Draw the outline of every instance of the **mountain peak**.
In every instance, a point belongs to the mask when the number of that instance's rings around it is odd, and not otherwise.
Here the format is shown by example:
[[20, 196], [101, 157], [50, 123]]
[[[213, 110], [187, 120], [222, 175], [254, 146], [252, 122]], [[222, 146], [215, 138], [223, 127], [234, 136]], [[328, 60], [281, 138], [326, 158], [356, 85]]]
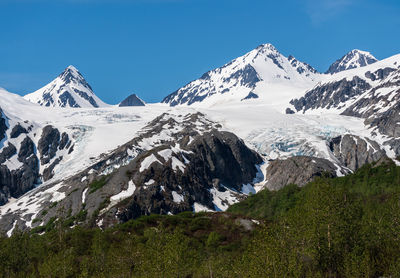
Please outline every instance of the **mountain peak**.
[[134, 106], [145, 106], [145, 102], [141, 99], [135, 94], [132, 94], [125, 99], [118, 105], [119, 107]]
[[331, 74], [337, 73], [346, 70], [362, 67], [372, 64], [378, 61], [370, 52], [360, 50], [356, 49], [353, 49], [341, 58], [336, 61], [331, 65], [326, 73]]
[[43, 106], [62, 107], [71, 107], [75, 108], [84, 107], [103, 107], [107, 105], [98, 98], [94, 93], [91, 87], [80, 72], [74, 66], [70, 65], [55, 79], [50, 83], [42, 88], [28, 95], [24, 96], [25, 99]]
[[257, 49], [266, 49], [270, 50], [277, 51], [277, 50], [274, 45], [273, 45], [270, 43], [264, 43], [266, 44], [262, 44], [257, 47]]
[[[207, 107], [245, 101], [269, 102], [276, 98], [278, 94], [282, 100], [284, 95], [288, 92], [286, 96], [289, 100], [293, 92], [300, 88], [307, 88], [315, 83], [319, 77], [319, 73], [309, 65], [298, 60], [291, 56], [288, 58], [283, 55], [270, 43], [260, 45], [256, 48], [242, 56], [237, 58], [223, 66], [207, 72], [198, 79], [187, 84], [163, 99], [163, 103], [167, 103], [172, 106], [181, 105], [190, 105], [194, 104]], [[282, 87], [289, 88], [285, 93], [282, 93]], [[295, 88], [291, 92], [291, 88]]]
[[80, 72], [78, 70], [75, 66], [71, 65], [70, 65], [64, 70], [70, 70], [76, 72]]

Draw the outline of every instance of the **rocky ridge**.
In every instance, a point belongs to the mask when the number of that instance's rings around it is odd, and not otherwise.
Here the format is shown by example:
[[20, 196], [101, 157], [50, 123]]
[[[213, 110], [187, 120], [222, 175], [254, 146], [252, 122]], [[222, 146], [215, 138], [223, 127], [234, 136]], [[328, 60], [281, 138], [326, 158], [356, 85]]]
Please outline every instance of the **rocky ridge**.
[[83, 222], [97, 223], [101, 227], [110, 225], [143, 215], [154, 213], [167, 214], [190, 210], [224, 210], [231, 204], [243, 198], [251, 192], [255, 192], [252, 186], [259, 171], [256, 165], [262, 163], [262, 159], [258, 154], [251, 150], [234, 134], [218, 130], [220, 126], [206, 119], [203, 114], [196, 114], [180, 115], [162, 114], [147, 125], [137, 137], [99, 160], [96, 164], [72, 177], [62, 181], [54, 181], [32, 191], [17, 204], [9, 204], [11, 210], [5, 214], [3, 210], [0, 223], [6, 229], [12, 229], [14, 224], [22, 228], [33, 228], [43, 225], [55, 217], [62, 217], [61, 211], [65, 212], [64, 217], [72, 217], [84, 212], [87, 216]]

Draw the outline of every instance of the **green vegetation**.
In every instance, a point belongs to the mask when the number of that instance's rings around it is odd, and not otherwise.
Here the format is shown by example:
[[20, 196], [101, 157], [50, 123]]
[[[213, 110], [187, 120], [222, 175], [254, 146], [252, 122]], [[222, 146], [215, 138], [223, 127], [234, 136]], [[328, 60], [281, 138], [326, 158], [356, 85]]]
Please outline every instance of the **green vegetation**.
[[184, 213], [174, 216], [151, 215], [142, 217], [103, 231], [96, 228], [89, 229], [78, 226], [72, 229], [64, 229], [64, 224], [58, 221], [52, 221], [53, 228], [41, 236], [31, 233], [14, 233], [11, 238], [0, 237], [0, 277], [194, 277], [202, 277], [204, 273], [213, 273], [216, 277], [223, 276], [228, 277], [230, 270], [227, 266], [221, 266], [229, 256], [231, 261], [244, 252], [244, 247], [252, 234], [248, 232], [240, 225], [235, 223], [237, 216], [199, 213], [200, 214]]
[[[400, 167], [391, 164], [377, 166], [367, 165], [352, 175], [334, 179], [322, 177], [300, 189], [292, 184], [277, 192], [262, 191], [231, 207], [227, 213], [193, 213], [187, 212], [174, 216], [149, 215], [105, 230], [80, 227], [66, 228], [62, 221], [53, 219], [44, 227], [35, 228], [31, 233], [16, 233], [10, 238], [0, 236], [0, 277], [400, 277]], [[261, 225], [254, 225], [253, 231], [247, 231], [241, 221], [247, 217], [260, 220]], [[79, 221], [88, 217], [84, 209], [74, 219]], [[36, 232], [45, 232], [42, 236]]]
[[104, 186], [106, 184], [107, 180], [107, 176], [103, 176], [98, 180], [94, 180], [91, 184], [90, 182], [89, 187], [90, 189], [89, 194], [93, 193]]
[[285, 214], [296, 205], [297, 201], [300, 199], [303, 192], [297, 185], [289, 185], [278, 191], [263, 190], [256, 194], [250, 196], [245, 200], [230, 207], [228, 211], [234, 213], [243, 215], [254, 218], [260, 219], [271, 220], [275, 220], [279, 217]]

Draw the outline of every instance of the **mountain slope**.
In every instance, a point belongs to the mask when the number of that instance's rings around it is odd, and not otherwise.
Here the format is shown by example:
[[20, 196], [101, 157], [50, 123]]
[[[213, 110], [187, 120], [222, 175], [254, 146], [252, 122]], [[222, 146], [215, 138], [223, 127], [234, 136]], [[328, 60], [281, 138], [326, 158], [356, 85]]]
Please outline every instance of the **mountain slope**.
[[270, 103], [279, 109], [283, 108], [282, 104], [288, 101], [295, 96], [301, 94], [308, 88], [312, 87], [320, 79], [320, 74], [310, 66], [297, 60], [292, 56], [286, 57], [281, 54], [275, 47], [270, 44], [265, 44], [258, 47], [252, 51], [242, 56], [221, 67], [205, 73], [201, 78], [194, 81], [166, 97], [163, 101], [171, 106], [182, 105], [191, 105], [201, 107], [208, 107], [227, 104], [228, 103], [238, 103], [257, 99], [255, 103]]
[[[290, 103], [297, 112], [308, 113], [320, 113], [328, 110], [332, 113], [341, 113], [353, 104], [363, 98], [373, 99], [380, 94], [391, 94], [392, 90], [386, 89], [389, 91], [376, 94], [370, 94], [377, 90], [382, 91], [382, 88], [394, 88], [399, 85], [394, 81], [389, 81], [395, 79], [400, 67], [400, 55], [396, 55], [383, 60], [364, 67], [344, 71], [331, 75], [325, 77], [322, 81], [312, 88], [306, 91], [304, 95], [300, 98], [291, 100]], [[352, 116], [359, 116], [364, 113], [357, 113], [354, 111]], [[394, 95], [390, 98], [390, 101], [395, 101]], [[368, 107], [363, 106], [364, 111], [368, 110]], [[381, 98], [377, 98], [373, 102], [377, 101]], [[386, 107], [385, 103], [382, 107]]]
[[73, 66], [69, 66], [55, 79], [47, 85], [40, 89], [32, 93], [26, 95], [24, 98], [32, 102], [43, 106], [80, 108], [89, 107], [104, 107], [108, 106], [95, 95], [90, 85], [86, 81], [80, 72]]
[[336, 73], [350, 69], [362, 67], [372, 64], [378, 61], [372, 54], [368, 52], [355, 49], [351, 51], [333, 63], [329, 68], [326, 73], [328, 74], [332, 74]]

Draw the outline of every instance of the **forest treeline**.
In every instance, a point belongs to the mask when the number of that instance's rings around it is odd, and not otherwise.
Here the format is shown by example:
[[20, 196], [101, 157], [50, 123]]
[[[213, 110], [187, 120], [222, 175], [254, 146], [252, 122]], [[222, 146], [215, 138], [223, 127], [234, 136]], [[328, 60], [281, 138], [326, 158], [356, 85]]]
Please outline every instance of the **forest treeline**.
[[393, 162], [379, 165], [366, 165], [353, 174], [338, 178], [321, 177], [301, 188], [291, 184], [278, 191], [264, 190], [231, 207], [224, 213], [198, 213], [186, 212], [173, 216], [152, 215], [143, 217], [103, 230], [93, 227], [78, 226], [70, 229], [62, 219], [54, 220], [44, 231], [16, 232], [9, 238], [0, 236], [0, 277], [400, 277], [400, 169]]

